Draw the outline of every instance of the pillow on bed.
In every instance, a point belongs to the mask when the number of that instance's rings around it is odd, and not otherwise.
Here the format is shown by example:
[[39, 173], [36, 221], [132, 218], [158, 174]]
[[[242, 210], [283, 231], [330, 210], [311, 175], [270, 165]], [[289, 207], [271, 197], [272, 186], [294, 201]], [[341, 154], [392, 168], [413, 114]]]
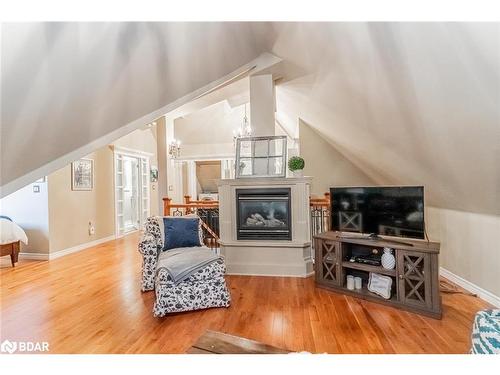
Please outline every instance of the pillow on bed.
[[200, 220], [198, 217], [163, 217], [164, 229], [164, 243], [163, 250], [166, 251], [174, 248], [189, 247], [202, 246], [199, 234]]

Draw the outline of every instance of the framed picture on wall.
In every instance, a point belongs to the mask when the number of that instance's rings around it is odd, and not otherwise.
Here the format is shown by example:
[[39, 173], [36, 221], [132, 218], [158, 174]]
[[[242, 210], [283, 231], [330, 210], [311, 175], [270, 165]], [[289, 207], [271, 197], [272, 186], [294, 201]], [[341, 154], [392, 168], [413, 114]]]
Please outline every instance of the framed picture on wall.
[[93, 189], [94, 181], [94, 161], [91, 159], [79, 159], [71, 164], [72, 166], [71, 170], [72, 172], [72, 190], [79, 191], [90, 191]]

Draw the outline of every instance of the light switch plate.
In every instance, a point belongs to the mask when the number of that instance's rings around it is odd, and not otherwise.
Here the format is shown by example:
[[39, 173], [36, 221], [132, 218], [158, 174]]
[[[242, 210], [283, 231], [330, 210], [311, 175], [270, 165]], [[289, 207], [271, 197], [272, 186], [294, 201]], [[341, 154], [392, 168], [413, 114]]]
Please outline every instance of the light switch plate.
[[40, 186], [38, 185], [33, 185], [33, 192], [36, 193], [40, 193]]

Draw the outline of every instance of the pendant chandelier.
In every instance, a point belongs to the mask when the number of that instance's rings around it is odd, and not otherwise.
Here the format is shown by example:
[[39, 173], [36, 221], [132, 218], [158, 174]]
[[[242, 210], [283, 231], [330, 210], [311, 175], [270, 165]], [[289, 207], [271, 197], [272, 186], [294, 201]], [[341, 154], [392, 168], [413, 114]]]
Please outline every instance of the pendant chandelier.
[[253, 132], [253, 130], [248, 120], [247, 113], [246, 104], [245, 102], [243, 123], [242, 124], [237, 130], [233, 131], [233, 138], [235, 139], [237, 138], [248, 137], [252, 136]]

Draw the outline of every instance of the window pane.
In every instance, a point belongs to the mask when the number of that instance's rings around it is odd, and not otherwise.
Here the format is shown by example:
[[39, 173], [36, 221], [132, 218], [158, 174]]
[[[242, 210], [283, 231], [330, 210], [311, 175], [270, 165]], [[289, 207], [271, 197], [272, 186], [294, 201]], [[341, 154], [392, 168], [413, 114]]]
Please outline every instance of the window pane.
[[267, 157], [268, 155], [269, 142], [266, 138], [265, 140], [255, 140], [253, 145], [254, 149], [254, 156], [257, 157]]
[[242, 158], [247, 157], [251, 157], [252, 155], [252, 146], [253, 142], [251, 141], [240, 141], [240, 157]]
[[281, 156], [277, 157], [273, 157], [269, 158], [269, 175], [273, 176], [280, 175], [283, 173], [283, 161]]
[[272, 156], [281, 156], [283, 155], [283, 151], [284, 139], [275, 139], [270, 141], [270, 151], [269, 155]]
[[239, 168], [239, 172], [240, 176], [251, 176], [252, 174], [252, 159], [250, 158], [240, 158]]
[[266, 158], [257, 158], [255, 159], [254, 160], [254, 169], [253, 174], [259, 176], [264, 176], [268, 175], [268, 159]]

